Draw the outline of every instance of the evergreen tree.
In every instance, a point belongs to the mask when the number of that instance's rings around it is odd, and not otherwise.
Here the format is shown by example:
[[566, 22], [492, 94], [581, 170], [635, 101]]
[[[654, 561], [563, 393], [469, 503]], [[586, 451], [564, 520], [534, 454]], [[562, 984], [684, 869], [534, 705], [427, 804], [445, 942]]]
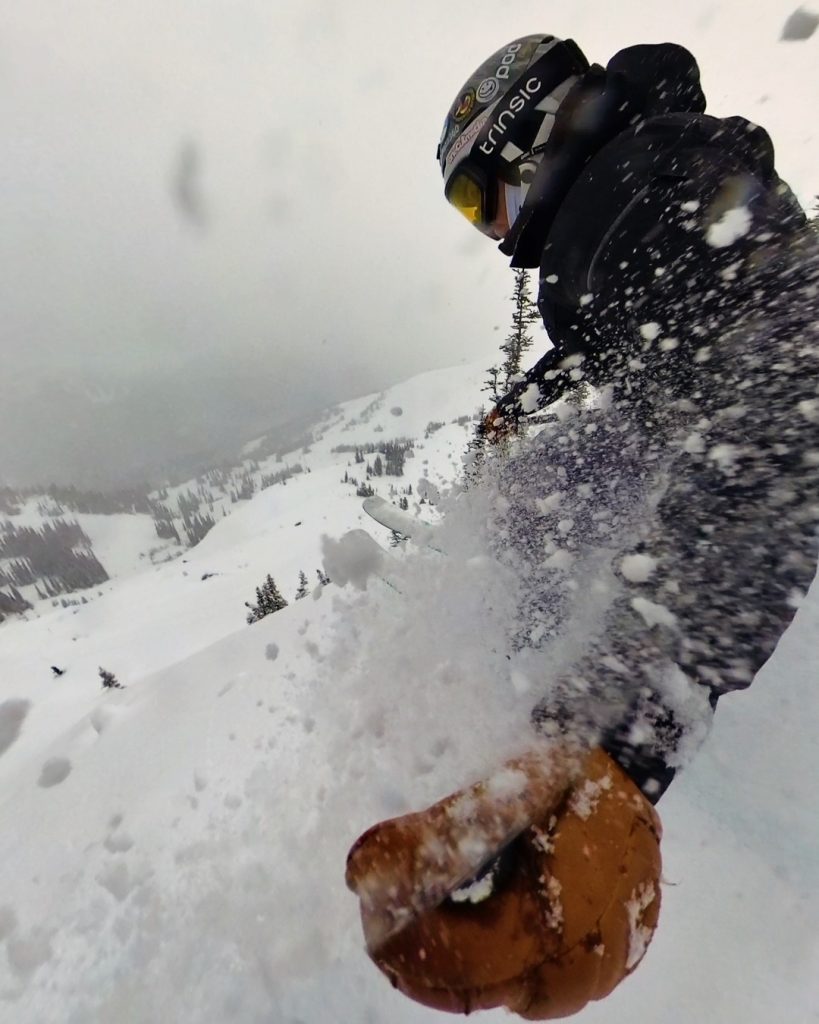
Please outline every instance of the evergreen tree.
[[251, 605], [248, 601], [244, 604], [249, 610], [246, 621], [251, 624], [287, 606], [288, 602], [284, 599], [271, 575], [268, 574], [262, 586], [256, 588], [256, 605]]
[[510, 332], [501, 348], [505, 358], [501, 368], [504, 379], [504, 391], [508, 390], [514, 377], [520, 373], [523, 354], [533, 345], [533, 340], [529, 332], [530, 325], [536, 322], [540, 319], [537, 309], [530, 296], [529, 271], [525, 268], [519, 268], [514, 270], [515, 282], [512, 298], [514, 308]]
[[102, 683], [102, 688], [125, 688], [118, 681], [113, 673], [99, 666], [99, 673]]
[[299, 584], [295, 596], [295, 600], [301, 599], [307, 596], [308, 592], [308, 582], [306, 574], [301, 570], [299, 573]]
[[488, 375], [487, 379], [481, 388], [481, 391], [488, 391], [493, 404], [497, 404], [502, 396], [502, 390], [500, 385], [501, 369], [498, 365], [493, 365], [486, 371]]
[[316, 572], [321, 586], [325, 586], [331, 582], [330, 577], [321, 569], [317, 569]]

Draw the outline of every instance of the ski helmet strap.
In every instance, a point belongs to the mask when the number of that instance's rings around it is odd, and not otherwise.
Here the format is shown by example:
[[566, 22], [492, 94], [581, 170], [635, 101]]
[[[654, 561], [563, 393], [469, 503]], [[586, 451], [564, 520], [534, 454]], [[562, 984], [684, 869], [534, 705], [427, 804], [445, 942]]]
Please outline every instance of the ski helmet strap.
[[573, 40], [562, 41], [555, 39], [546, 45], [545, 51], [517, 80], [512, 87], [489, 112], [483, 125], [470, 148], [469, 159], [475, 166], [485, 169], [487, 173], [514, 184], [519, 183], [518, 165], [522, 157], [532, 149], [545, 116], [555, 112], [553, 94], [563, 83], [588, 69], [588, 62]]

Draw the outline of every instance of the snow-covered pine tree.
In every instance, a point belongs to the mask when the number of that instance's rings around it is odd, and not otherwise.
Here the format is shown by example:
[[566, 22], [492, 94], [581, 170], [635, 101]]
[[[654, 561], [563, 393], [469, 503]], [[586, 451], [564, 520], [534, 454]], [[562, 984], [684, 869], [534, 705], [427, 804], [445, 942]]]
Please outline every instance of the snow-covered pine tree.
[[262, 586], [256, 588], [256, 604], [252, 605], [248, 602], [244, 602], [250, 610], [247, 619], [249, 625], [287, 606], [288, 602], [284, 599], [271, 575], [268, 574]]
[[102, 688], [125, 688], [118, 681], [113, 673], [99, 666], [99, 673], [102, 683]]
[[525, 268], [519, 268], [514, 270], [515, 282], [512, 298], [514, 308], [510, 332], [501, 348], [505, 358], [501, 368], [504, 378], [504, 391], [508, 390], [514, 377], [521, 372], [522, 356], [532, 346], [533, 340], [529, 331], [530, 325], [540, 320], [540, 315], [530, 295], [529, 271]]
[[325, 586], [331, 582], [330, 577], [321, 569], [317, 569], [316, 571], [320, 585]]
[[497, 404], [502, 396], [502, 392], [500, 384], [501, 372], [501, 367], [494, 365], [487, 369], [487, 378], [480, 390], [488, 392], [493, 403]]
[[295, 600], [303, 599], [308, 593], [308, 582], [307, 577], [304, 571], [299, 571], [299, 581], [298, 588], [295, 595]]

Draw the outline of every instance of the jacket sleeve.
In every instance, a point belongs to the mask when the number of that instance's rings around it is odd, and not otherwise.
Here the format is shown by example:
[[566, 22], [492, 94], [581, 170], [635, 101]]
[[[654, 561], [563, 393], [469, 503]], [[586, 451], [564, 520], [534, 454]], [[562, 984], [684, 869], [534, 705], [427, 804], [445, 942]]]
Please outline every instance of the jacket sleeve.
[[[819, 505], [819, 383], [819, 252], [808, 231], [781, 239], [775, 276], [764, 267], [751, 274], [759, 298], [732, 325], [703, 336], [697, 362], [687, 367], [692, 381], [690, 413], [674, 413], [674, 403], [649, 410], [673, 428], [655, 510], [639, 534], [611, 560], [620, 586], [602, 628], [561, 682], [561, 704], [536, 708], [535, 720], [586, 723], [592, 732], [602, 726], [604, 746], [654, 801], [705, 737], [717, 699], [729, 692], [749, 687], [789, 625], [816, 572]], [[590, 716], [591, 695], [599, 699], [600, 716]], [[646, 367], [647, 384], [657, 383], [656, 367]], [[603, 428], [594, 435], [598, 446], [605, 441]], [[634, 381], [637, 394], [645, 390], [638, 377]]]
[[567, 360], [560, 350], [553, 348], [548, 351], [537, 363], [518, 380], [496, 406], [491, 418], [496, 427], [507, 427], [515, 424], [526, 416], [560, 399], [576, 385], [572, 377], [571, 360]]

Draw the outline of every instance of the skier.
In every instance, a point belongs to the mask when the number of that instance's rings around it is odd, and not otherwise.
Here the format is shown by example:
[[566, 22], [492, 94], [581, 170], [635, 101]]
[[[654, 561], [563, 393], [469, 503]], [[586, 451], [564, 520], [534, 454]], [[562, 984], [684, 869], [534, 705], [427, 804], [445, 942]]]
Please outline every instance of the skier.
[[[627, 949], [637, 932], [649, 940], [659, 906], [658, 865], [647, 844], [641, 855], [645, 876], [631, 891], [629, 923], [577, 933], [579, 945], [548, 951], [509, 894], [534, 862], [534, 888], [547, 876], [564, 881], [592, 847], [602, 876], [616, 879], [624, 846], [606, 842], [628, 806], [659, 843], [659, 820], [650, 814], [679, 767], [703, 739], [719, 696], [749, 686], [787, 627], [816, 572], [819, 475], [819, 280], [816, 237], [796, 199], [776, 172], [768, 133], [740, 117], [707, 117], [695, 58], [674, 44], [629, 46], [603, 67], [589, 64], [576, 43], [535, 34], [515, 40], [484, 62], [459, 92], [447, 116], [437, 153], [448, 201], [519, 267], [540, 268], [538, 306], [553, 347], [511, 389], [482, 425], [486, 443], [518, 437], [489, 468], [505, 498], [497, 519], [513, 558], [532, 583], [523, 621], [548, 643], [565, 617], [606, 601], [584, 653], [566, 665], [532, 715], [538, 731], [555, 738], [558, 763], [568, 747], [588, 752], [536, 808], [542, 822], [551, 819], [579, 840], [543, 863], [528, 832], [495, 861], [489, 843], [474, 863], [487, 872], [496, 921], [510, 914], [538, 950], [534, 955], [507, 941], [508, 960], [492, 971], [447, 916], [472, 862], [456, 856], [433, 885], [419, 877], [430, 835], [452, 829], [447, 801], [407, 820], [417, 885], [403, 902], [395, 899], [394, 823], [375, 827], [351, 851], [348, 879], [361, 895], [364, 918], [381, 938], [370, 951], [395, 984], [419, 1000], [457, 1011], [502, 1003], [528, 1017], [560, 1017], [605, 994], [640, 961]], [[598, 818], [594, 841], [567, 822], [566, 795], [599, 783], [601, 762], [629, 801]], [[592, 921], [604, 921], [613, 889], [588, 894]], [[489, 943], [491, 915], [473, 919]], [[486, 788], [476, 822], [492, 817]], [[564, 897], [560, 929], [573, 933]], [[538, 419], [538, 435], [525, 437], [527, 418]], [[411, 938], [396, 946], [396, 920]], [[392, 927], [371, 923], [386, 912]], [[598, 590], [577, 585], [593, 577]]]

